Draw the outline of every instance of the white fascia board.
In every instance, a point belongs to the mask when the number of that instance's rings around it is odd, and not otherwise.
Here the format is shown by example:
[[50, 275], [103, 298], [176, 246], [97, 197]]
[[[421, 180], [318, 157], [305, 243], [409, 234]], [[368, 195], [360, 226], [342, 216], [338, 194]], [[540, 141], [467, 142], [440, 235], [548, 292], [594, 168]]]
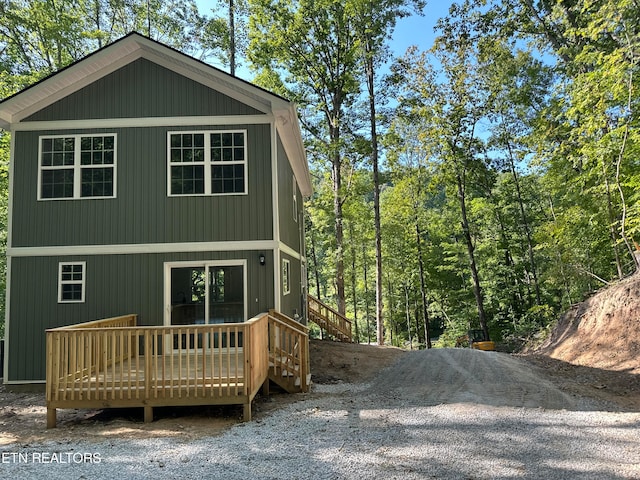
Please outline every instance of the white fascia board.
[[276, 126], [288, 157], [302, 195], [307, 198], [310, 197], [313, 191], [305, 149], [300, 130], [299, 122], [294, 104], [289, 104], [288, 108], [282, 109], [274, 110], [274, 114], [276, 119]]
[[210, 252], [256, 250], [275, 250], [278, 242], [271, 240], [258, 240], [254, 241], [203, 242], [167, 243], [98, 245], [81, 245], [7, 248], [7, 256], [11, 258], [18, 257], [33, 257], [79, 255], [110, 255], [133, 254], [155, 254], [185, 252]]

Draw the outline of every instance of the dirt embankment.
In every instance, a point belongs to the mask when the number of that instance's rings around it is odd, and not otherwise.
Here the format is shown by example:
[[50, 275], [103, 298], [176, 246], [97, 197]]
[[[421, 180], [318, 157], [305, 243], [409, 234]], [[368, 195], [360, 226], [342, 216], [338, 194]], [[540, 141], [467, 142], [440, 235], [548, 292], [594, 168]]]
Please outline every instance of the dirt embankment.
[[610, 402], [630, 411], [640, 411], [640, 274], [636, 274], [617, 283], [602, 289], [583, 302], [573, 305], [560, 319], [545, 342], [536, 348], [525, 352], [524, 358], [542, 368], [565, 390], [577, 395], [584, 395]]
[[636, 274], [616, 284], [601, 290], [585, 301], [575, 305], [563, 315], [547, 340], [532, 353], [540, 354], [569, 363], [593, 368], [610, 370], [640, 375], [640, 274]]

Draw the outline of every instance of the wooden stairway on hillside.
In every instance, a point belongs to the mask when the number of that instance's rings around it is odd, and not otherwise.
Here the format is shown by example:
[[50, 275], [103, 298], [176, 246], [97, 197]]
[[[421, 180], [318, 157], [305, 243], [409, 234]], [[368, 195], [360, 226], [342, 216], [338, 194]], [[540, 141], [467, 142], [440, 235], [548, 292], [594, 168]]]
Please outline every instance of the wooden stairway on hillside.
[[314, 322], [322, 329], [336, 340], [343, 342], [352, 342], [352, 332], [351, 321], [336, 310], [330, 307], [315, 297], [307, 295], [308, 316], [308, 320]]

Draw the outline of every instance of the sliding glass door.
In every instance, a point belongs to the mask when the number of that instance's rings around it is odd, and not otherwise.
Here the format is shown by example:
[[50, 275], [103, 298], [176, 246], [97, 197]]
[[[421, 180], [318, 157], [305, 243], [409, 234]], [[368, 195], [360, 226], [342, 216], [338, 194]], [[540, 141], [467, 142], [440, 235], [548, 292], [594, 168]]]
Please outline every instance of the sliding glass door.
[[[165, 265], [165, 295], [167, 306], [165, 324], [175, 326], [233, 323], [239, 323], [246, 321], [246, 287], [245, 260], [218, 262], [178, 262]], [[220, 340], [216, 336], [213, 347], [236, 346], [235, 335], [228, 339], [225, 334]], [[182, 340], [174, 339], [173, 348], [177, 348], [180, 342], [185, 349], [189, 343], [196, 342], [195, 338], [188, 339], [183, 334]], [[196, 343], [201, 344], [203, 339], [199, 338]], [[241, 337], [238, 342], [241, 347]]]

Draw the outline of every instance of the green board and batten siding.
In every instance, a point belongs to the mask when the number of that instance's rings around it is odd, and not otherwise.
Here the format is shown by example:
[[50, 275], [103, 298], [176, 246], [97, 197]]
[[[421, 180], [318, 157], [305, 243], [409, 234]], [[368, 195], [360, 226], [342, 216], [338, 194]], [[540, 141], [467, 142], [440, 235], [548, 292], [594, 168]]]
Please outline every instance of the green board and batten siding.
[[[293, 205], [293, 173], [284, 148], [278, 137], [277, 151], [278, 157], [277, 175], [278, 179], [278, 202], [281, 207], [279, 211], [279, 230], [281, 242], [300, 253], [304, 226], [303, 211], [303, 199], [299, 189], [296, 184], [297, 210], [295, 214], [297, 222], [294, 218]], [[282, 259], [288, 259], [290, 264], [290, 293], [285, 295], [281, 290], [281, 312], [291, 317], [304, 316], [305, 293], [303, 286], [307, 283], [302, 274], [302, 260], [282, 252], [280, 262], [280, 268], [282, 268]]]
[[[83, 129], [65, 129], [62, 123], [57, 130], [31, 131], [18, 129], [14, 133], [11, 248], [17, 251], [24, 247], [145, 244], [273, 240], [272, 147], [273, 126], [268, 121], [256, 123], [238, 123], [238, 115], [262, 115], [256, 109], [145, 59], [139, 59], [31, 115], [25, 121], [61, 121], [182, 117], [182, 126], [135, 126]], [[35, 256], [14, 255], [11, 259], [9, 374], [5, 382], [43, 381], [45, 360], [44, 331], [49, 328], [127, 313], [137, 313], [141, 324], [160, 326], [163, 322], [164, 294], [164, 264], [170, 262], [245, 259], [247, 267], [247, 305], [249, 317], [274, 307], [274, 268], [281, 268], [270, 249], [258, 251], [190, 252], [101, 255]], [[247, 131], [247, 159], [248, 195], [169, 197], [167, 193], [167, 132], [183, 130], [222, 130], [241, 129]], [[117, 133], [117, 197], [111, 199], [37, 200], [39, 136], [78, 133]], [[277, 179], [283, 181], [278, 198], [282, 208], [280, 240], [298, 252], [300, 246], [299, 225], [292, 220], [292, 171], [283, 148], [279, 144]], [[86, 261], [86, 302], [73, 304], [58, 304], [58, 262]], [[299, 259], [292, 259], [292, 293], [280, 299], [285, 313], [299, 310], [301, 294]], [[185, 125], [185, 116], [228, 116], [234, 116], [234, 125]], [[260, 253], [266, 254], [266, 265], [260, 266], [258, 259]], [[302, 196], [297, 200], [301, 212]]]
[[[38, 155], [38, 136], [45, 134], [63, 134], [69, 131], [15, 132], [15, 147], [21, 158], [34, 159], [22, 163], [14, 170], [12, 247], [33, 247], [53, 245], [96, 245], [263, 240], [273, 239], [270, 133], [270, 125], [230, 125], [229, 129], [247, 129], [247, 157], [248, 195], [169, 197], [167, 193], [167, 132], [191, 129], [187, 127], [173, 128], [165, 127], [94, 130], [73, 130], [73, 133], [117, 133], [117, 197], [107, 199], [54, 200], [37, 201]], [[204, 125], [192, 128], [218, 130], [222, 128]], [[26, 215], [30, 218], [29, 222], [18, 221]]]
[[[259, 264], [257, 253], [253, 251], [215, 252], [126, 255], [44, 257], [21, 257], [12, 259], [12, 284], [25, 286], [11, 289], [11, 302], [12, 310], [19, 307], [19, 315], [15, 315], [10, 326], [11, 344], [9, 361], [10, 371], [8, 380], [39, 381], [44, 379], [45, 363], [45, 329], [128, 313], [137, 313], [140, 325], [163, 325], [163, 270], [165, 262], [247, 259], [248, 318], [273, 307], [273, 261], [270, 252], [266, 252], [267, 260], [265, 267]], [[58, 264], [62, 261], [86, 261], [86, 303], [66, 304], [57, 304], [57, 286]]]
[[299, 252], [301, 243], [300, 232], [300, 226], [303, 204], [303, 199], [299, 190], [296, 185], [297, 210], [296, 214], [298, 221], [295, 220], [292, 206], [293, 202], [293, 172], [280, 139], [278, 139], [278, 167], [277, 171], [278, 179], [278, 193], [279, 197], [278, 204], [289, 208], [280, 208], [279, 213], [279, 222], [280, 240], [293, 249]]
[[252, 115], [262, 113], [257, 110], [225, 95], [143, 58], [125, 66], [28, 117], [25, 121], [41, 121], [95, 119], [190, 116]]

